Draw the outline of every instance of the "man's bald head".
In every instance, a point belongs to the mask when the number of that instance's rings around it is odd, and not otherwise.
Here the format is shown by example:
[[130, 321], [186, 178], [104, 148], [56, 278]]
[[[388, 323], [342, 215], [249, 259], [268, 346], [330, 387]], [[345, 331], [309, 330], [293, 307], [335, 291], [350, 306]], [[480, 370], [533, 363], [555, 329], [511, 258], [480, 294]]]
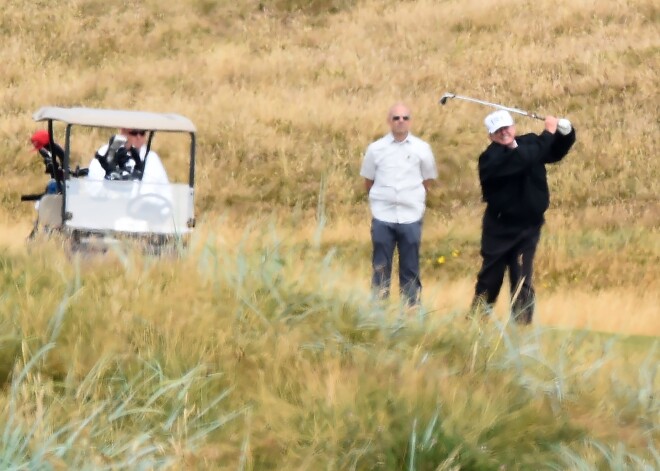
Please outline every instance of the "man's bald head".
[[403, 141], [408, 135], [410, 128], [411, 115], [410, 108], [402, 102], [400, 102], [391, 106], [388, 112], [387, 121], [393, 135], [397, 141]]

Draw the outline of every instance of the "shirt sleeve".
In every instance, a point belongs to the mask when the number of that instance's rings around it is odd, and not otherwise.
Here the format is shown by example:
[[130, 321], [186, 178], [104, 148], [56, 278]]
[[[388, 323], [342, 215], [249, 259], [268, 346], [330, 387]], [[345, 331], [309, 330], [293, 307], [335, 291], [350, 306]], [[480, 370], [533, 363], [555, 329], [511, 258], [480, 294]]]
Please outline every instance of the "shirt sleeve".
[[150, 151], [146, 158], [145, 168], [142, 181], [150, 183], [169, 183], [169, 179], [162, 163], [157, 153], [153, 151]]
[[[95, 156], [89, 164], [88, 169], [88, 173], [87, 177], [92, 180], [103, 180], [106, 174], [105, 170], [99, 161]], [[102, 156], [106, 154], [108, 149], [108, 145], [104, 144], [96, 151], [96, 155]]]
[[93, 159], [90, 163], [88, 167], [88, 173], [87, 178], [91, 180], [103, 180], [105, 176], [105, 171], [97, 159]]
[[362, 162], [362, 166], [360, 171], [360, 175], [365, 178], [371, 180], [375, 180], [376, 168], [374, 154], [371, 148], [372, 147], [368, 147]]
[[549, 153], [544, 160], [545, 163], [555, 163], [561, 161], [567, 154], [577, 139], [574, 126], [568, 135], [562, 135], [558, 132], [555, 133], [555, 138], [550, 149]]
[[437, 179], [438, 175], [437, 168], [434, 156], [430, 145], [426, 144], [425, 146], [425, 150], [422, 155], [421, 164], [421, 171], [423, 180]]

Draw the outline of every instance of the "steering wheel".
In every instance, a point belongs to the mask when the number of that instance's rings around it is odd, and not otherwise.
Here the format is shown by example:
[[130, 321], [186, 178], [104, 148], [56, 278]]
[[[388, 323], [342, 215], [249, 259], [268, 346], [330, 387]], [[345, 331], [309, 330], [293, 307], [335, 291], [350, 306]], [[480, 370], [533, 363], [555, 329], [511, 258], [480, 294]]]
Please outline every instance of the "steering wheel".
[[167, 218], [172, 219], [174, 212], [174, 208], [170, 199], [162, 195], [155, 193], [148, 193], [139, 195], [131, 200], [127, 207], [127, 213], [131, 218], [155, 222], [163, 220]]

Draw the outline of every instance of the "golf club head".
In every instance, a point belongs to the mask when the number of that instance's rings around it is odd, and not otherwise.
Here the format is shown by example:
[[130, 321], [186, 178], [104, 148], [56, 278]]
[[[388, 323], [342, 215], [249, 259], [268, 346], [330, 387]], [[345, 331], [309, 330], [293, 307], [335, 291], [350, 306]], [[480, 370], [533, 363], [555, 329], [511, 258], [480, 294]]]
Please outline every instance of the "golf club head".
[[445, 105], [448, 99], [453, 98], [454, 98], [455, 94], [449, 93], [445, 93], [441, 98], [439, 101], [439, 102], [441, 105]]

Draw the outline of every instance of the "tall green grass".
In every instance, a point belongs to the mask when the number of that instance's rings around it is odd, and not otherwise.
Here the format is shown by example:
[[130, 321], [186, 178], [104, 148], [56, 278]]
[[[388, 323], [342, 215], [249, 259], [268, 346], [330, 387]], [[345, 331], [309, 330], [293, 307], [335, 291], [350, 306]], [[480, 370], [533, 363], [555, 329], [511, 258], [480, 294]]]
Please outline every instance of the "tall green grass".
[[4, 436], [0, 459], [7, 468], [64, 466], [85, 469], [201, 468], [206, 469], [520, 469], [598, 469], [621, 466], [627, 469], [651, 469], [659, 465], [657, 445], [660, 415], [657, 341], [540, 328], [520, 329], [510, 324], [480, 324], [465, 320], [465, 312], [402, 311], [396, 303], [372, 303], [367, 290], [345, 279], [344, 261], [333, 252], [293, 244], [269, 228], [247, 232], [238, 244], [219, 236], [194, 241], [188, 253], [175, 260], [156, 260], [128, 251], [100, 260], [67, 260], [60, 253], [38, 248], [32, 256], [4, 253], [2, 259], [2, 323], [12, 329], [2, 340], [2, 364], [13, 364], [0, 402]]

